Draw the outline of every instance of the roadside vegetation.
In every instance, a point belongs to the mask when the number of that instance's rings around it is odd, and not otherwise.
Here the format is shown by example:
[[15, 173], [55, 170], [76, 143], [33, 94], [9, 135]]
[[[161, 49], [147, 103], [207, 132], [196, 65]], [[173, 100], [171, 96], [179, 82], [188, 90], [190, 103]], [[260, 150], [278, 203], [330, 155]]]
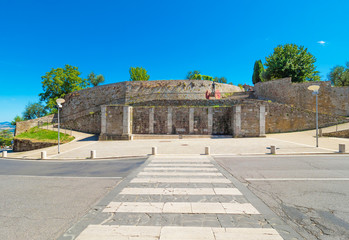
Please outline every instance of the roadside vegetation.
[[0, 148], [7, 146], [11, 146], [12, 145], [13, 135], [10, 130], [0, 130]]
[[[39, 127], [35, 127], [33, 128], [32, 128], [27, 131], [20, 134], [15, 137], [17, 139], [25, 139], [44, 142], [58, 143], [58, 132], [50, 130], [43, 129], [37, 128]], [[71, 141], [75, 138], [74, 137], [67, 134], [61, 133], [60, 134], [60, 142], [62, 143], [66, 143]]]

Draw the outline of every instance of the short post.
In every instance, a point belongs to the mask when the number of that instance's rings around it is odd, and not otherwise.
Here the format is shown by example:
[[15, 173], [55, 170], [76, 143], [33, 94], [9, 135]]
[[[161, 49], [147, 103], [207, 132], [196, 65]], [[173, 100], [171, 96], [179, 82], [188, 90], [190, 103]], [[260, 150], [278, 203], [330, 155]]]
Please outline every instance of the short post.
[[7, 151], [3, 151], [2, 154], [2, 158], [6, 158], [7, 156]]
[[270, 148], [271, 152], [269, 153], [273, 154], [276, 154], [276, 147], [272, 145]]
[[152, 155], [157, 155], [157, 147], [152, 147]]
[[43, 160], [47, 158], [47, 156], [46, 151], [42, 151], [41, 154], [41, 160]]
[[206, 146], [208, 147], [205, 147], [205, 155], [210, 155], [210, 147]]
[[95, 159], [96, 157], [96, 150], [91, 150], [90, 157], [91, 159]]
[[345, 153], [345, 144], [339, 144], [339, 153]]
[[319, 137], [322, 137], [322, 129], [319, 129]]

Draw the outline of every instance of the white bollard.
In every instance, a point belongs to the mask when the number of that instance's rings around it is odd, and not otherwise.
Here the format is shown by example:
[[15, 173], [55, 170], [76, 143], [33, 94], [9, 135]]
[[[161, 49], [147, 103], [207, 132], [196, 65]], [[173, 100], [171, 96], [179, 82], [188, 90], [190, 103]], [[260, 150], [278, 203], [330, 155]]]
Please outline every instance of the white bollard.
[[7, 156], [7, 151], [3, 151], [2, 154], [2, 158], [6, 158]]
[[210, 147], [205, 147], [205, 155], [210, 155]]
[[271, 152], [271, 154], [276, 154], [276, 147], [272, 145], [270, 148]]
[[339, 153], [345, 153], [345, 144], [339, 144]]
[[96, 157], [96, 150], [91, 150], [90, 157], [91, 159], [95, 159]]
[[43, 160], [47, 158], [47, 156], [46, 151], [42, 151], [41, 154], [41, 160]]
[[152, 155], [157, 155], [157, 147], [152, 147]]

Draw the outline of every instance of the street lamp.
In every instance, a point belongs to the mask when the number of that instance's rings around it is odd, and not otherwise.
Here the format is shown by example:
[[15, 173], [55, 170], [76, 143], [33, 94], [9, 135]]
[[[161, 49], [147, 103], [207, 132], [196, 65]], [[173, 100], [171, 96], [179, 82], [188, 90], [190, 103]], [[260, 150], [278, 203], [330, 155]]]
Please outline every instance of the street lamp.
[[62, 108], [62, 104], [66, 101], [64, 99], [60, 98], [59, 97], [56, 101], [58, 110], [58, 154], [60, 154], [60, 118], [59, 111], [60, 113], [60, 108]]
[[311, 90], [316, 97], [316, 147], [318, 147], [318, 95], [320, 86], [318, 85], [312, 85], [308, 87], [308, 90]]

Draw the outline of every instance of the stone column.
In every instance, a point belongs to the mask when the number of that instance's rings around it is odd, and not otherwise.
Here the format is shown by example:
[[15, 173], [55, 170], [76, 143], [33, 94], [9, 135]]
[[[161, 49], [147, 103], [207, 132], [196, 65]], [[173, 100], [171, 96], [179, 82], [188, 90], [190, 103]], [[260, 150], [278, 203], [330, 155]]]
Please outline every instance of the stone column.
[[123, 131], [122, 135], [130, 137], [131, 133], [131, 115], [132, 107], [128, 106], [124, 106], [123, 109]]
[[237, 105], [233, 107], [233, 137], [240, 137], [241, 135], [241, 105]]
[[261, 137], [265, 136], [265, 105], [261, 105], [260, 108], [260, 114], [259, 118], [260, 128], [260, 132], [259, 136]]
[[208, 109], [208, 134], [210, 135], [212, 134], [213, 118], [213, 109], [214, 108], [210, 107]]
[[153, 134], [154, 132], [154, 108], [150, 108], [149, 111], [149, 134]]
[[106, 110], [107, 106], [103, 106], [105, 105], [101, 106], [101, 134], [105, 134], [106, 132], [107, 126], [106, 115], [107, 117]]
[[194, 108], [189, 108], [189, 134], [193, 134], [194, 132]]
[[168, 115], [167, 119], [168, 127], [168, 134], [172, 134], [172, 108], [170, 107], [168, 107]]

